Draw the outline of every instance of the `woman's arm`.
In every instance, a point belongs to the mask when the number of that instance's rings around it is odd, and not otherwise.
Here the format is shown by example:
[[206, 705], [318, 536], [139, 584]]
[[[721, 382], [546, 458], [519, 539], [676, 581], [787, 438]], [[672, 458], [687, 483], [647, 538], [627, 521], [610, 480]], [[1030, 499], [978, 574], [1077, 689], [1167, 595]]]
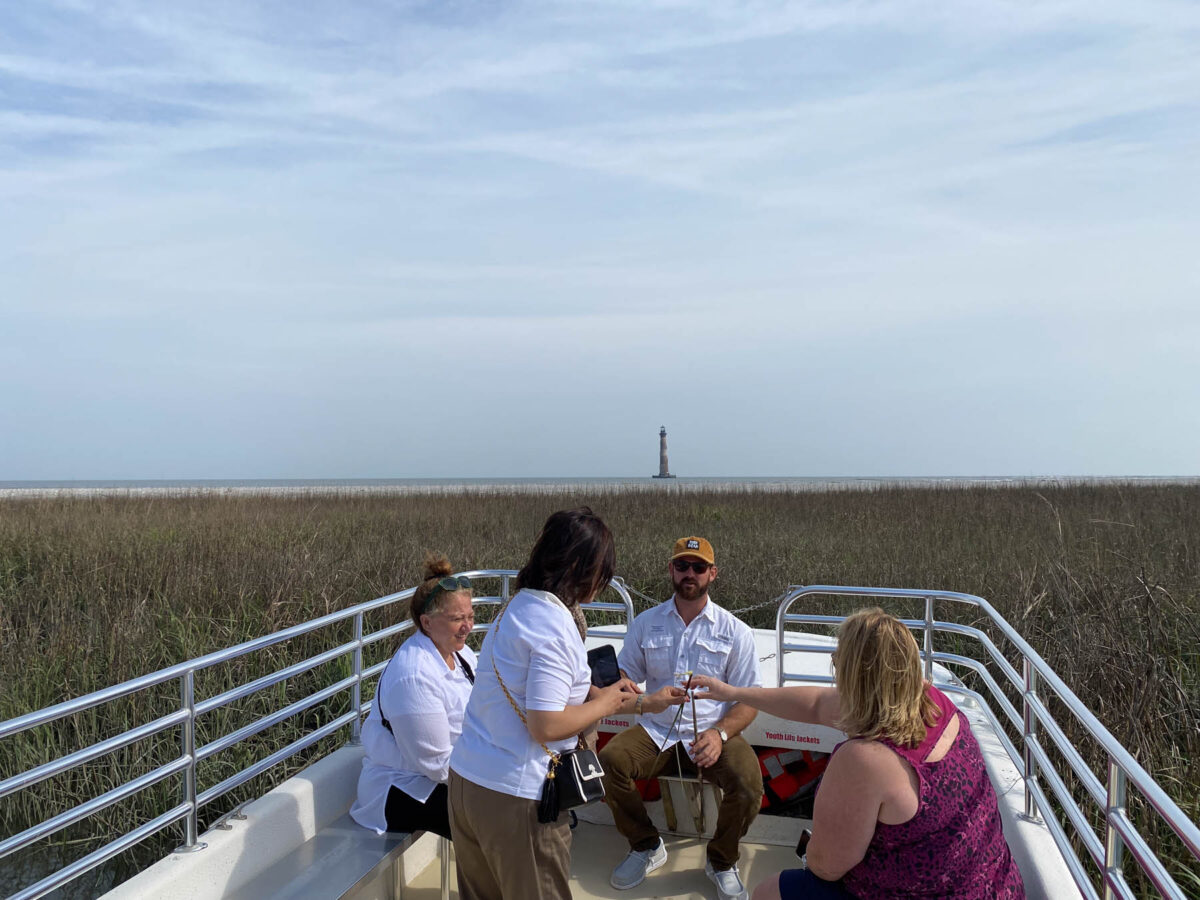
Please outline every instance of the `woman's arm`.
[[444, 708], [423, 713], [401, 715], [389, 720], [395, 742], [403, 757], [409, 770], [423, 775], [436, 783], [443, 783], [448, 780], [449, 760], [452, 749], [452, 741], [446, 712]]
[[[622, 675], [618, 682], [624, 685], [625, 690], [638, 694], [643, 693], [640, 687], [626, 676]], [[602, 689], [594, 685], [591, 685], [586, 700], [594, 700]]]
[[742, 703], [780, 718], [837, 728], [836, 723], [840, 715], [840, 700], [836, 687], [788, 686], [771, 688], [759, 687], [733, 687], [711, 676], [697, 674], [692, 676], [692, 685], [698, 689], [696, 697], [725, 702]]
[[890, 750], [874, 741], [855, 740], [846, 743], [832, 757], [823, 777], [814, 805], [812, 835], [806, 854], [808, 867], [818, 877], [831, 881], [840, 879], [864, 858], [874, 834], [883, 800], [886, 775], [883, 769], [888, 761], [879, 754], [891, 754]]
[[592, 698], [579, 705], [568, 705], [560, 710], [527, 710], [527, 727], [532, 737], [539, 742], [547, 743], [573, 737], [603, 718], [621, 712], [632, 711], [637, 694], [627, 689], [622, 681], [607, 687], [593, 691]]
[[435, 782], [445, 782], [448, 777], [449, 758], [452, 750], [452, 741], [446, 705], [418, 672], [394, 674], [389, 671], [387, 680], [379, 685], [380, 696], [375, 700], [381, 713], [392, 712], [389, 717], [390, 735], [404, 762], [403, 768], [423, 775]]

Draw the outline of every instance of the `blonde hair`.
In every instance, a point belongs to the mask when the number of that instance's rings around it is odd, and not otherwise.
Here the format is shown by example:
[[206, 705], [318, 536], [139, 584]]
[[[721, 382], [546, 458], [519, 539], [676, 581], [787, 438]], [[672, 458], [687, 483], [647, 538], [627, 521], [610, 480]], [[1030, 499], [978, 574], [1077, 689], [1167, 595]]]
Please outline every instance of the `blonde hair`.
[[841, 707], [839, 725], [849, 736], [868, 739], [887, 738], [899, 746], [916, 747], [925, 739], [928, 727], [936, 722], [940, 710], [927, 694], [918, 645], [908, 628], [892, 615], [877, 607], [858, 611], [845, 619], [838, 630], [838, 644], [832, 658]]

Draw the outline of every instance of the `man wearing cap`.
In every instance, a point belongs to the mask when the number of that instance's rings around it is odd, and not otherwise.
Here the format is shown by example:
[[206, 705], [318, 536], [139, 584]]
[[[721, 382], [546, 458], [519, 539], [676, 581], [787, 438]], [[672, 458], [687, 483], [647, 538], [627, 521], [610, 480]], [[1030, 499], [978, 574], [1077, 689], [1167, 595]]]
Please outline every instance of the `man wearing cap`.
[[757, 713], [747, 705], [699, 699], [685, 702], [678, 717], [679, 706], [654, 709], [640, 701], [667, 685], [686, 687], [691, 673], [711, 675], [737, 686], [762, 686], [751, 628], [709, 599], [708, 589], [718, 575], [713, 549], [708, 539], [692, 536], [676, 541], [668, 568], [675, 592], [669, 600], [636, 616], [618, 658], [621, 671], [635, 682], [646, 682], [646, 693], [639, 698], [639, 722], [612, 739], [600, 753], [605, 772], [606, 802], [612, 810], [617, 829], [630, 841], [630, 853], [613, 871], [610, 882], [617, 890], [631, 889], [667, 860], [666, 848], [648, 814], [634, 781], [656, 777], [678, 756], [674, 745], [681, 744], [684, 769], [699, 766], [704, 778], [720, 787], [723, 793], [713, 837], [707, 847], [706, 875], [717, 885], [719, 900], [746, 900], [747, 894], [737, 870], [739, 843], [759, 810], [763, 789], [757, 754], [740, 735]]

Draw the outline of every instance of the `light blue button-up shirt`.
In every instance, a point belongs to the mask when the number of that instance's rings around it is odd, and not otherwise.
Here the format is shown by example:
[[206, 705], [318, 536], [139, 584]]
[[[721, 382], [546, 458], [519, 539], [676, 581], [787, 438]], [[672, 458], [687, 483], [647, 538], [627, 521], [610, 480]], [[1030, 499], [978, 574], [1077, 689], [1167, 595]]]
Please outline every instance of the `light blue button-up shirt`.
[[[689, 672], [714, 676], [734, 686], [762, 686], [754, 638], [750, 627], [709, 599], [700, 613], [686, 626], [678, 612], [673, 597], [638, 615], [630, 627], [618, 658], [620, 668], [635, 682], [644, 682], [648, 693], [669, 685], [683, 686]], [[694, 734], [715, 726], [733, 704], [707, 700], [696, 700], [694, 724], [691, 703], [684, 703], [682, 717], [676, 722], [680, 707], [670, 706], [662, 712], [640, 716], [640, 723], [655, 742], [664, 750], [680, 740], [691, 741]]]

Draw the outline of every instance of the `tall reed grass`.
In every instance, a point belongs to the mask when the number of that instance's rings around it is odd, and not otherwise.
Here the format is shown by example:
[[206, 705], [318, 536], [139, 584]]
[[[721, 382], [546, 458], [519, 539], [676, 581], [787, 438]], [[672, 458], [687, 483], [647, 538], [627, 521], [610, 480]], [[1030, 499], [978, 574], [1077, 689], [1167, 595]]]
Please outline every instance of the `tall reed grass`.
[[[0, 721], [414, 584], [425, 549], [445, 551], [457, 568], [519, 568], [545, 517], [555, 509], [587, 502], [610, 524], [618, 541], [618, 570], [631, 586], [654, 597], [667, 597], [666, 555], [675, 537], [699, 533], [714, 541], [721, 570], [713, 598], [730, 609], [751, 607], [781, 593], [788, 584], [851, 584], [942, 589], [978, 594], [992, 602], [1194, 819], [1200, 814], [1200, 492], [1196, 486], [1079, 486], [1053, 488], [933, 488], [814, 493], [623, 492], [494, 495], [60, 498], [0, 501]], [[169, 732], [0, 801], [0, 839], [177, 756], [178, 740]], [[177, 707], [176, 686], [168, 685], [0, 743], [0, 774], [21, 771]], [[166, 783], [61, 832], [55, 843], [10, 865], [0, 890], [109, 839], [178, 802], [178, 786]], [[341, 697], [208, 762], [200, 775], [210, 785], [349, 707]], [[342, 661], [202, 720], [200, 742], [224, 734], [348, 671]], [[331, 646], [314, 638], [204, 673], [197, 694], [209, 696]], [[86, 896], [181, 842], [178, 831], [161, 837], [66, 894]], [[206, 809], [207, 821], [282, 779], [292, 769], [339, 742], [332, 740]], [[1179, 871], [1186, 856], [1163, 833], [1154, 833]], [[763, 607], [747, 615], [753, 626], [773, 626], [774, 611]]]

